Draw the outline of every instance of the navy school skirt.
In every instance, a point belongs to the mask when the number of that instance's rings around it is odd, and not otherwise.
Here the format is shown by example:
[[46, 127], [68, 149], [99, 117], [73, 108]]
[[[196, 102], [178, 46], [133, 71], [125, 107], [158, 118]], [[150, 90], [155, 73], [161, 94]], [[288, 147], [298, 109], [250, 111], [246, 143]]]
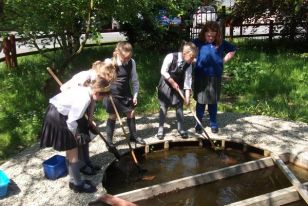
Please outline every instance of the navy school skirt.
[[[124, 96], [112, 96], [113, 100], [115, 104], [116, 108], [120, 115], [126, 115], [126, 113], [131, 111], [135, 109], [134, 108], [132, 97]], [[115, 114], [115, 112], [113, 106], [109, 97], [105, 97], [103, 100], [103, 107], [106, 109], [107, 113], [111, 114]]]
[[57, 111], [57, 109], [53, 104], [49, 104], [45, 115], [41, 133], [40, 136], [40, 148], [48, 147], [52, 147], [58, 151], [64, 151], [69, 150], [75, 148], [79, 145], [85, 144], [91, 141], [89, 130], [88, 122], [85, 117], [83, 117], [77, 121], [78, 125], [77, 132], [78, 130], [78, 137], [74, 137], [72, 133], [68, 128], [66, 122], [67, 116], [63, 115]]

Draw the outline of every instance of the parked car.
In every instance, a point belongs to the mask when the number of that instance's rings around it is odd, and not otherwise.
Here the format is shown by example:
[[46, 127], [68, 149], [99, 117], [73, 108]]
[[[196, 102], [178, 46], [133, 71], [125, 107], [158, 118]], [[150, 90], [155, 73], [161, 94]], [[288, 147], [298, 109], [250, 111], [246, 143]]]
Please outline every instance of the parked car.
[[171, 20], [170, 23], [171, 24], [175, 25], [179, 25], [183, 22], [182, 21], [180, 17], [175, 17], [171, 19], [169, 20]]
[[159, 16], [157, 19], [158, 23], [163, 26], [168, 26], [169, 25], [171, 20], [166, 16]]
[[193, 15], [193, 27], [196, 27], [204, 24], [208, 21], [216, 21], [217, 19], [217, 15], [214, 7], [212, 6], [199, 6], [196, 11]]
[[157, 17], [156, 15], [156, 21], [157, 21], [159, 25], [165, 26], [169, 26], [170, 24], [175, 25], [180, 25], [181, 23], [182, 22], [180, 17], [174, 17], [170, 15], [170, 17], [168, 14], [166, 10], [164, 9], [160, 10], [159, 9], [159, 13]]

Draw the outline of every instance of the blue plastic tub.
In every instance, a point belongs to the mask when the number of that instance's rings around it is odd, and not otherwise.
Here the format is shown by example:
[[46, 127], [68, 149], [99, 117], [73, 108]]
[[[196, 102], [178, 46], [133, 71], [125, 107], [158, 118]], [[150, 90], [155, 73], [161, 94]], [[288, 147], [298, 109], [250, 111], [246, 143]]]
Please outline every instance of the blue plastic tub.
[[59, 178], [67, 175], [67, 168], [65, 160], [65, 157], [60, 155], [54, 155], [54, 156], [43, 162], [43, 166], [46, 179], [47, 178], [53, 180], [55, 180]]
[[8, 187], [9, 182], [10, 184], [10, 180], [5, 173], [1, 170], [0, 171], [0, 197], [3, 197], [7, 195]]

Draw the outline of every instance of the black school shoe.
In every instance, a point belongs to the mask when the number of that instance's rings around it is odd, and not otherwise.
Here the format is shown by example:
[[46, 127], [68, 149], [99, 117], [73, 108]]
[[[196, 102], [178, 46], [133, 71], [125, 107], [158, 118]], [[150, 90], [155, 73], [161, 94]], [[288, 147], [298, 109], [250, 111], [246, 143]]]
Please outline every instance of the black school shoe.
[[88, 165], [88, 166], [95, 170], [99, 171], [100, 169], [101, 171], [101, 166], [99, 166], [91, 163], [89, 164]]
[[130, 136], [130, 141], [143, 145], [146, 145], [146, 142], [140, 137], [135, 137], [137, 138], [131, 137]]
[[80, 168], [80, 172], [85, 175], [89, 175], [90, 176], [98, 174], [96, 172], [96, 171], [87, 165], [84, 166]]
[[218, 133], [218, 127], [212, 127], [211, 130], [212, 133]]
[[184, 139], [187, 139], [188, 137], [188, 133], [186, 131], [182, 130], [180, 131], [179, 132], [180, 136]]
[[158, 140], [163, 140], [164, 139], [164, 135], [163, 132], [159, 132], [155, 135]]
[[202, 134], [203, 130], [201, 126], [197, 125], [195, 127], [195, 132], [198, 134]]
[[212, 123], [210, 124], [211, 130], [211, 132], [214, 133], [218, 133], [218, 127], [217, 123]]
[[88, 175], [90, 176], [95, 175], [97, 174], [97, 170], [101, 170], [100, 169], [98, 166], [90, 165], [86, 165], [80, 168], [80, 172], [84, 174], [84, 175]]
[[90, 182], [92, 181], [87, 180], [83, 180], [81, 184], [80, 185], [76, 185], [73, 183], [69, 182], [69, 188], [73, 190], [76, 193], [92, 193], [97, 191], [96, 187]]

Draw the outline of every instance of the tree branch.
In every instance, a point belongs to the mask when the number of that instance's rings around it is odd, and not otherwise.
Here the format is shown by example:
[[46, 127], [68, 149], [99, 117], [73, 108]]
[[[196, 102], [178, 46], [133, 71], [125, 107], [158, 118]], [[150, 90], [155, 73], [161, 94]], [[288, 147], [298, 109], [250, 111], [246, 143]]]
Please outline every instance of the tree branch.
[[91, 18], [93, 11], [94, 5], [94, 1], [92, 0], [90, 0], [88, 10], [88, 14], [86, 22], [85, 39], [82, 41], [78, 50], [66, 60], [62, 67], [65, 68], [77, 55], [81, 53], [89, 37], [91, 22]]

